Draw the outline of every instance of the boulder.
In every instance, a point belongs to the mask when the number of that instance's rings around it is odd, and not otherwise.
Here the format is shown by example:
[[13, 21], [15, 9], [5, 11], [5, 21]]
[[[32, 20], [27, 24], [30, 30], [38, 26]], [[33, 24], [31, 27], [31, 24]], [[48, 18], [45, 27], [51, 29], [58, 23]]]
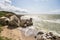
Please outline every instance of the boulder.
[[21, 18], [20, 25], [21, 27], [25, 28], [29, 26], [32, 26], [33, 25], [32, 18], [28, 19], [30, 20], [26, 19], [27, 20], [23, 19], [23, 21]]
[[0, 20], [0, 24], [4, 26], [8, 24], [8, 21], [6, 21], [10, 19], [6, 17], [1, 17]]

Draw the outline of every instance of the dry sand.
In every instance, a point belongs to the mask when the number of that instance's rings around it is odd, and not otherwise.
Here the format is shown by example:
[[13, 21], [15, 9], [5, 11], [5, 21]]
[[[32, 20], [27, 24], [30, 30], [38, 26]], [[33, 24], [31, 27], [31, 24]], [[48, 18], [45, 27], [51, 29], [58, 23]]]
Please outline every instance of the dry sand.
[[8, 29], [5, 25], [5, 27], [3, 27], [3, 31], [1, 32], [1, 36], [7, 37], [12, 39], [13, 40], [37, 40], [32, 36], [28, 36], [30, 37], [25, 36], [23, 32], [19, 30], [17, 29], [19, 28], [14, 29], [10, 30], [12, 29]]

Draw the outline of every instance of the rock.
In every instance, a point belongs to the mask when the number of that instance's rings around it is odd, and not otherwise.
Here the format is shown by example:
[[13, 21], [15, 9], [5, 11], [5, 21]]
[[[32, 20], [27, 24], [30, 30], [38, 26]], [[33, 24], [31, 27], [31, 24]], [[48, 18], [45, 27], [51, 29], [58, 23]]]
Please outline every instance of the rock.
[[[55, 35], [53, 32], [48, 32], [48, 33], [47, 32], [45, 33], [42, 31], [42, 32], [38, 32], [37, 35], [33, 37], [37, 40], [60, 40], [60, 38], [59, 35]], [[43, 33], [42, 33], [43, 32]]]
[[48, 35], [53, 36], [53, 33], [51, 32], [48, 33], [50, 34]]
[[5, 17], [1, 17], [0, 22], [4, 25], [8, 25], [8, 28], [20, 27], [25, 28], [33, 25], [32, 18], [26, 19], [20, 19], [22, 15], [20, 17], [17, 15], [11, 15], [7, 14], [9, 15]]
[[36, 40], [46, 40], [46, 37], [42, 35], [37, 35], [36, 38]]
[[11, 17], [1, 17], [0, 19], [0, 23], [3, 25], [9, 25], [7, 26], [11, 28], [12, 26], [15, 27], [20, 26], [20, 22], [19, 18], [15, 15], [10, 16], [12, 15], [9, 16]]
[[20, 19], [15, 15], [14, 15], [10, 17], [10, 22], [16, 24], [14, 25], [20, 26]]
[[9, 18], [8, 23], [8, 28], [13, 29], [19, 27], [20, 27], [20, 19], [15, 15], [13, 15]]
[[14, 25], [19, 27], [23, 27], [23, 28], [33, 25], [32, 20], [32, 18], [28, 19], [25, 20], [25, 19], [22, 20], [21, 18], [20, 20], [21, 16], [20, 17], [19, 19], [19, 17], [15, 15], [14, 15], [10, 17], [9, 25], [13, 25], [14, 27]]
[[33, 25], [32, 18], [28, 19], [30, 20], [26, 19], [27, 20], [23, 19], [23, 21], [21, 18], [20, 25], [21, 26], [23, 26], [21, 27], [26, 28], [28, 26], [32, 26]]
[[47, 39], [45, 35], [45, 32], [39, 30], [37, 33], [37, 35], [33, 37], [37, 40], [46, 40]]
[[4, 26], [8, 24], [8, 22], [9, 18], [5, 17], [1, 17], [0, 20], [0, 24], [2, 24]]
[[37, 35], [41, 34], [40, 35], [45, 34], [42, 32], [38, 32]]

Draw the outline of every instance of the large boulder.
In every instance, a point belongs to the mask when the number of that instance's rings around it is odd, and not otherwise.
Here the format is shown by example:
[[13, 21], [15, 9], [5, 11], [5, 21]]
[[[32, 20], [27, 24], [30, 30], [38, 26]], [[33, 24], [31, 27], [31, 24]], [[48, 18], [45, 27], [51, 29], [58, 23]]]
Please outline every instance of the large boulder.
[[18, 25], [20, 25], [20, 21], [18, 17], [15, 15], [11, 16], [10, 19], [9, 24], [14, 25], [20, 26]]

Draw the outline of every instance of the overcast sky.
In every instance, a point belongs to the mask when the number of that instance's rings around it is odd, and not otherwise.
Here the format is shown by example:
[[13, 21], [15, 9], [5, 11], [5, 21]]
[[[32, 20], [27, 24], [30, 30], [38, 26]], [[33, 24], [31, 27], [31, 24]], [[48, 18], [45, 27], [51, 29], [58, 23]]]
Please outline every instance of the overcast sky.
[[38, 14], [44, 13], [42, 14], [46, 13], [51, 14], [55, 13], [59, 13], [60, 15], [60, 0], [8, 0], [12, 2], [9, 4], [16, 6], [14, 7], [18, 7], [22, 9], [26, 9], [28, 13], [40, 13]]

